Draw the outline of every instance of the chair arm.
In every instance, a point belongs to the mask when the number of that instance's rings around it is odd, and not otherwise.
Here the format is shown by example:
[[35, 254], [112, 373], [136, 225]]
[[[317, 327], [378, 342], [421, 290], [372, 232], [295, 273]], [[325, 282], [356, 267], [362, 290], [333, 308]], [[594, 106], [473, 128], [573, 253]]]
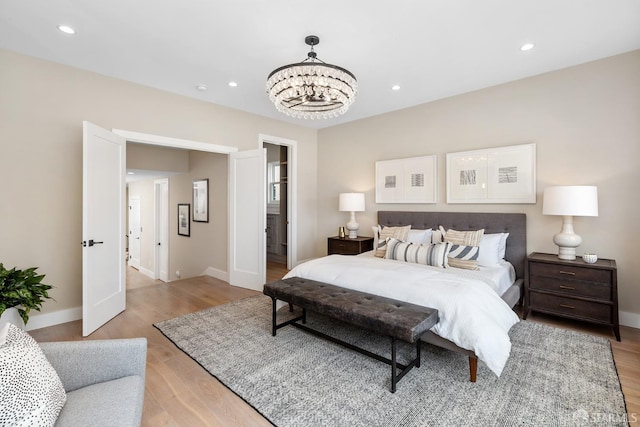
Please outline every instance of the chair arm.
[[59, 376], [67, 392], [72, 391], [90, 385], [134, 375], [145, 378], [147, 343], [146, 338], [135, 338], [131, 339], [96, 340], [76, 341], [44, 342], [39, 344], [45, 355]]

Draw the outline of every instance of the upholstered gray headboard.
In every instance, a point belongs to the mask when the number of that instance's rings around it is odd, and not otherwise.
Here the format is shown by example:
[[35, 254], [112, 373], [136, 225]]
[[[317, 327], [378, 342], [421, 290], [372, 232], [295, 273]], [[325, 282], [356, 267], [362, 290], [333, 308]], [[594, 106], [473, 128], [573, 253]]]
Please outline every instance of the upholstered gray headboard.
[[508, 232], [509, 234], [507, 245], [505, 259], [514, 266], [518, 278], [524, 278], [524, 267], [526, 256], [526, 215], [518, 213], [472, 213], [450, 212], [417, 212], [395, 211], [378, 211], [378, 223], [382, 226], [397, 226], [410, 225], [415, 229], [437, 229], [440, 225], [447, 229], [454, 229], [462, 231], [484, 229], [486, 234]]

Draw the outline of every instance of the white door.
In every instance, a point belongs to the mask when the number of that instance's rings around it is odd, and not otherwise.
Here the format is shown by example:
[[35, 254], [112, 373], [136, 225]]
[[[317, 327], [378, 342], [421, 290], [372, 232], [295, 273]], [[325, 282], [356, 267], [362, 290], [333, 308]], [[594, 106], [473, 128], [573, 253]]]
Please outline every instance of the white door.
[[83, 125], [83, 255], [82, 259], [83, 297], [83, 336], [87, 336], [125, 309], [126, 301], [125, 272], [125, 191], [126, 145], [125, 139], [93, 124], [85, 121]]
[[129, 254], [128, 265], [134, 268], [140, 270], [141, 237], [140, 214], [140, 196], [134, 196], [129, 199]]
[[168, 282], [169, 260], [169, 208], [168, 185], [168, 179], [154, 180], [155, 186], [155, 220], [156, 228], [155, 233], [156, 237], [155, 264], [155, 278], [159, 279], [165, 282]]
[[261, 149], [229, 153], [229, 244], [230, 248], [229, 259], [229, 281], [231, 285], [262, 291], [266, 276], [266, 250], [265, 245], [266, 223], [266, 149]]

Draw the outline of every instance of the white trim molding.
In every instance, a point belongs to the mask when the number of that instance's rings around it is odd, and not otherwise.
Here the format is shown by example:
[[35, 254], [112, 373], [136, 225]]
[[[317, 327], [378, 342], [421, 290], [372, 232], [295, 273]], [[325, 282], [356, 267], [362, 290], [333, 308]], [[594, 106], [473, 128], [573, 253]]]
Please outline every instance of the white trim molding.
[[48, 313], [30, 314], [28, 322], [26, 326], [27, 331], [33, 330], [65, 323], [82, 319], [82, 307], [78, 306], [70, 309], [66, 309]]
[[194, 150], [209, 152], [226, 154], [239, 151], [237, 147], [226, 146], [198, 141], [187, 140], [137, 132], [118, 129], [112, 129], [112, 132], [123, 137], [129, 142], [131, 142], [161, 146]]
[[289, 269], [298, 264], [297, 258], [298, 210], [298, 203], [297, 188], [298, 184], [297, 175], [298, 153], [297, 155], [298, 142], [294, 140], [263, 134], [258, 134], [258, 148], [264, 148], [264, 143], [287, 146], [289, 148], [288, 169], [288, 182], [287, 189], [288, 193], [287, 204], [287, 218], [289, 225], [287, 232], [288, 243], [287, 248], [287, 268]]
[[201, 275], [205, 275], [213, 277], [224, 281], [228, 283], [229, 279], [229, 275], [228, 272], [218, 269], [212, 267], [208, 267]]
[[625, 326], [636, 328], [640, 329], [640, 314], [622, 311], [619, 311], [619, 319], [620, 325]]

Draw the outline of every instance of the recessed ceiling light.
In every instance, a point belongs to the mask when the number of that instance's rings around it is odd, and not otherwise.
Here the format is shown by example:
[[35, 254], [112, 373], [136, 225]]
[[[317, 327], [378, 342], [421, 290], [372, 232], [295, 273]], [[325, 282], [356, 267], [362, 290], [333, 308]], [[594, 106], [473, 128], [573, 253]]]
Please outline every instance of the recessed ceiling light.
[[136, 172], [128, 171], [127, 174], [130, 175], [134, 175], [135, 173]]
[[61, 31], [67, 34], [71, 34], [72, 35], [76, 33], [76, 31], [72, 28], [66, 25], [59, 25], [57, 28]]
[[203, 84], [198, 84], [197, 86], [196, 84], [196, 89], [203, 92], [208, 90], [208, 89], [207, 85]]
[[400, 86], [398, 85], [393, 85], [391, 89], [395, 91], [396, 91], [400, 90]]
[[530, 50], [534, 48], [534, 44], [530, 43], [525, 43], [527, 44], [523, 44], [520, 49], [522, 51], [526, 51]]
[[233, 87], [237, 87], [238, 85], [238, 83], [234, 81], [230, 81], [229, 83], [228, 81], [228, 86]]

